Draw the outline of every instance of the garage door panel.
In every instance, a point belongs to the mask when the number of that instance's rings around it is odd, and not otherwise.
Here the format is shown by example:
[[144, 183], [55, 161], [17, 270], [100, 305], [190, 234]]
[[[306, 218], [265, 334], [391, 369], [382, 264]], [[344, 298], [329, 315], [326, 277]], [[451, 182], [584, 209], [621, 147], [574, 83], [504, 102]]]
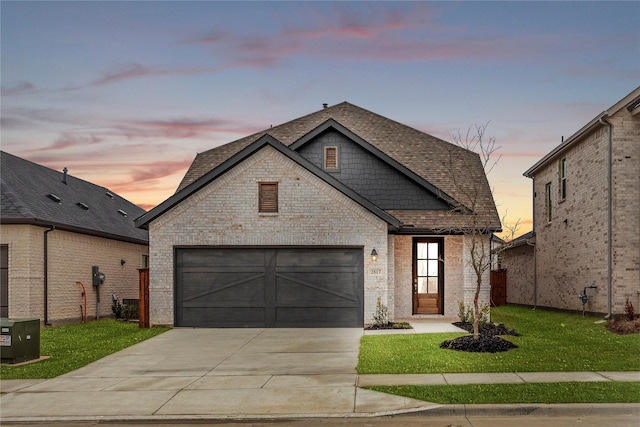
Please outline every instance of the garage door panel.
[[197, 303], [216, 302], [220, 301], [235, 305], [250, 304], [260, 303], [264, 304], [265, 298], [265, 290], [263, 286], [244, 285], [246, 286], [238, 286], [217, 291], [213, 290], [204, 290], [197, 294], [185, 292], [182, 297], [184, 303], [196, 302]]
[[265, 323], [265, 309], [252, 307], [220, 307], [213, 309], [210, 307], [203, 307], [197, 308], [193, 307], [184, 311], [182, 322], [179, 326], [196, 327], [263, 327]]
[[[278, 278], [276, 284], [276, 293], [277, 303], [297, 302], [301, 305], [303, 301], [307, 305], [312, 306], [319, 301], [330, 303], [339, 303], [344, 300], [357, 301], [357, 296], [354, 289], [346, 292], [333, 282], [329, 284], [321, 284], [323, 283], [313, 284], [296, 282], [280, 278]], [[334, 287], [339, 289], [332, 289]]]
[[212, 300], [226, 300], [234, 302], [252, 301], [257, 300], [264, 301], [264, 274], [243, 275], [221, 274], [215, 274], [207, 275], [203, 273], [182, 273], [181, 278], [183, 284], [182, 291], [182, 298], [184, 301], [199, 300], [207, 301]]
[[240, 249], [225, 249], [224, 251], [202, 248], [196, 249], [178, 250], [181, 256], [178, 257], [178, 267], [201, 266], [208, 267], [215, 266], [219, 267], [230, 266], [250, 266], [263, 263], [264, 255], [264, 250]]
[[312, 308], [305, 307], [303, 308], [278, 308], [276, 316], [277, 324], [282, 327], [299, 327], [303, 324], [309, 327], [343, 327], [345, 324], [350, 325], [354, 325], [358, 323], [357, 315], [353, 308], [328, 308], [324, 307]]
[[308, 250], [302, 249], [282, 249], [277, 252], [276, 261], [277, 268], [284, 268], [290, 266], [321, 267], [332, 267], [345, 266], [352, 267], [357, 262], [353, 250], [347, 249], [329, 249]]
[[192, 325], [216, 327], [292, 327], [343, 326], [354, 327], [363, 326], [363, 252], [361, 248], [302, 248], [230, 248], [181, 248], [176, 250], [176, 326]]

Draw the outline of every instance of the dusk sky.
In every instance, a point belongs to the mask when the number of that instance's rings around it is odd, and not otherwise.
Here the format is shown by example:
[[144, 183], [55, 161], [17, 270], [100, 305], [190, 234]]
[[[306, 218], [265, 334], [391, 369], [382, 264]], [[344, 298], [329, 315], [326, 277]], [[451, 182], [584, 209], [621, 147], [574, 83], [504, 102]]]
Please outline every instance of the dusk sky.
[[489, 123], [487, 133], [496, 138], [501, 158], [489, 177], [500, 213], [511, 221], [521, 218], [520, 234], [531, 230], [531, 181], [521, 174], [558, 144], [637, 87], [640, 81], [640, 2], [141, 2], [1, 2], [1, 144], [2, 150], [57, 170], [67, 167], [71, 175], [108, 188], [148, 210], [171, 196], [197, 153], [321, 109], [324, 102], [332, 105], [346, 101], [446, 140], [474, 125]]

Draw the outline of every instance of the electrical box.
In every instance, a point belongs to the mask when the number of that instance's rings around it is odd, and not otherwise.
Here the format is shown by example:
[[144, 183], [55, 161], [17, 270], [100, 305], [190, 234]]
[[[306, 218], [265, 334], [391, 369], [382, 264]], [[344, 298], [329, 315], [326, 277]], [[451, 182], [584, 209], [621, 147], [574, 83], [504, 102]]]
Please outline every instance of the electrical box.
[[105, 279], [105, 275], [101, 272], [99, 271], [99, 267], [97, 266], [93, 266], [92, 269], [92, 282], [93, 286], [98, 286], [104, 283]]
[[0, 318], [0, 354], [2, 363], [18, 363], [40, 358], [40, 319], [16, 319]]

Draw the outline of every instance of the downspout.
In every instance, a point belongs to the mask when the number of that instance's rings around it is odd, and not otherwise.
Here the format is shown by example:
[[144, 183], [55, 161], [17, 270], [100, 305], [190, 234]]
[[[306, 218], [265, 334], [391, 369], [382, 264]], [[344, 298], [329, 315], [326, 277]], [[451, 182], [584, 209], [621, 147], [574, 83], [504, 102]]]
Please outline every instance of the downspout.
[[613, 266], [613, 241], [612, 243], [613, 231], [612, 223], [613, 217], [613, 202], [612, 169], [613, 150], [612, 143], [612, 125], [606, 118], [608, 112], [604, 111], [599, 119], [600, 123], [608, 127], [608, 166], [607, 170], [608, 180], [608, 204], [607, 221], [608, 225], [607, 232], [608, 233], [607, 240], [608, 241], [607, 248], [607, 309], [608, 311], [606, 317], [609, 320], [612, 316], [612, 288], [613, 282], [612, 278]]
[[49, 322], [48, 315], [48, 233], [55, 230], [55, 226], [51, 225], [48, 230], [44, 231], [44, 326], [52, 326]]

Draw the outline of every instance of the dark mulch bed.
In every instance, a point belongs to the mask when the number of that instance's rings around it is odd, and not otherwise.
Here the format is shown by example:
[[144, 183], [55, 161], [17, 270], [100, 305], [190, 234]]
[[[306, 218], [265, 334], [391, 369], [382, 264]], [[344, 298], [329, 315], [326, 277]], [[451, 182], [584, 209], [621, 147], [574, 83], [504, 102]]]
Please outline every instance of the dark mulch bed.
[[[481, 352], [494, 353], [507, 351], [518, 346], [499, 337], [499, 335], [504, 335], [519, 336], [520, 334], [516, 331], [508, 328], [502, 324], [497, 325], [491, 322], [488, 322], [479, 328], [479, 336], [478, 340], [474, 340], [473, 335], [460, 337], [452, 340], [445, 341], [440, 344], [440, 348], [460, 351], [473, 352]], [[473, 324], [469, 323], [455, 322], [454, 325], [463, 329], [470, 333], [473, 333]]]
[[517, 348], [518, 346], [497, 336], [485, 335], [480, 335], [478, 340], [474, 340], [473, 335], [468, 335], [441, 343], [439, 348], [470, 352], [477, 352], [494, 353], [507, 351], [513, 348]]
[[606, 327], [610, 332], [622, 335], [632, 334], [636, 334], [640, 333], [640, 317], [633, 320], [629, 320], [625, 318], [621, 318], [612, 320], [607, 323]]
[[375, 324], [367, 326], [363, 329], [370, 330], [376, 330], [397, 329], [413, 329], [411, 325], [409, 323], [405, 322], [389, 322], [386, 324]]

